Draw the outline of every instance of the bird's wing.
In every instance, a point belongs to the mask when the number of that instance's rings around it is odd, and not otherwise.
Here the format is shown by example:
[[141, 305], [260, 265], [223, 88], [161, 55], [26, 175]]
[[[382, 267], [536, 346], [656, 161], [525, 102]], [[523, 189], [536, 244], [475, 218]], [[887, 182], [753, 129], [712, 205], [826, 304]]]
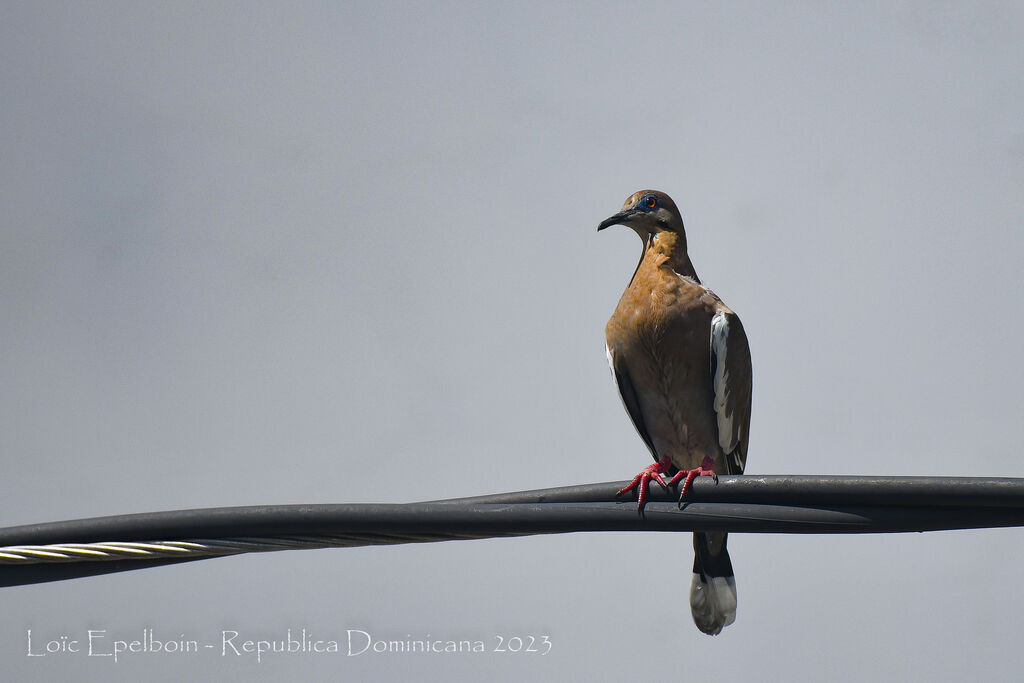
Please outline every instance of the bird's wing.
[[752, 372], [749, 345], [742, 325], [737, 315], [725, 308], [714, 315], [711, 325], [711, 372], [714, 395], [714, 408], [717, 418], [719, 443], [727, 458], [730, 474], [741, 474], [745, 466], [751, 410]]
[[626, 368], [617, 363], [610, 347], [606, 346], [607, 356], [612, 375], [624, 406], [639, 434], [650, 451], [655, 461], [659, 460], [650, 434], [646, 426], [636, 393]]

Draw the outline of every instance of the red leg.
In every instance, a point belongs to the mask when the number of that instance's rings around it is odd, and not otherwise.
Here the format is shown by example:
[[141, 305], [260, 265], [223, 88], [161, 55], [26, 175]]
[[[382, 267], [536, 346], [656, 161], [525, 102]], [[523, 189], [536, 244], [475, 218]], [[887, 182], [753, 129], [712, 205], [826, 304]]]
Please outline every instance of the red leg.
[[714, 477], [716, 484], [718, 480], [717, 475], [713, 470], [713, 460], [706, 455], [699, 467], [692, 470], [680, 470], [669, 480], [668, 485], [670, 486], [674, 485], [685, 478], [680, 494], [679, 500], [681, 505], [683, 499], [691, 489], [693, 480], [699, 476], [710, 476]]
[[652, 480], [658, 483], [662, 488], [667, 490], [667, 485], [661, 475], [669, 470], [671, 466], [671, 462], [667, 457], [645, 468], [635, 476], [631, 482], [616, 493], [616, 496], [620, 496], [635, 489], [637, 490], [638, 500], [638, 510], [642, 513], [644, 505], [646, 500], [649, 484]]

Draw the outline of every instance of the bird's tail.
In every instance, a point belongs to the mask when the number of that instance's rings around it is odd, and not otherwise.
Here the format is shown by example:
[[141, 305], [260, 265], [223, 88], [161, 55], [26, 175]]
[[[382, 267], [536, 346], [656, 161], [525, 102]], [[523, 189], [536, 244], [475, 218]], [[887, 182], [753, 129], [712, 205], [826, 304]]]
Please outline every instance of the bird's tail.
[[716, 635], [735, 620], [737, 601], [736, 586], [731, 562], [726, 548], [727, 534], [723, 532], [694, 533], [694, 545], [695, 555], [690, 595], [691, 612], [696, 625], [703, 632], [710, 635]]

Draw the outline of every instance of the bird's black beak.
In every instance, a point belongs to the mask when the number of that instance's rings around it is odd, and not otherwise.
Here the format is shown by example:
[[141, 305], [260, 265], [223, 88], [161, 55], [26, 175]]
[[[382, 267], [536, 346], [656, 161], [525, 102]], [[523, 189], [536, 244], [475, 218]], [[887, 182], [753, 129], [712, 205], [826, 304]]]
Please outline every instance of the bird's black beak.
[[599, 231], [613, 225], [625, 224], [625, 223], [636, 211], [631, 209], [622, 211], [606, 219], [600, 223], [597, 229]]

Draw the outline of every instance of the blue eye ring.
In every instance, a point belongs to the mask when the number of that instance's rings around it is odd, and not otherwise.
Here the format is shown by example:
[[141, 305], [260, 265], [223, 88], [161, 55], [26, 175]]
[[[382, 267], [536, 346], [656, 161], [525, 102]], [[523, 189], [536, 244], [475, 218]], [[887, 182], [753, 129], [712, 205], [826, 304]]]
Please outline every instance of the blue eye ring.
[[653, 194], [648, 194], [641, 198], [640, 203], [640, 207], [644, 210], [648, 211], [653, 210], [659, 206], [659, 201], [657, 197]]

